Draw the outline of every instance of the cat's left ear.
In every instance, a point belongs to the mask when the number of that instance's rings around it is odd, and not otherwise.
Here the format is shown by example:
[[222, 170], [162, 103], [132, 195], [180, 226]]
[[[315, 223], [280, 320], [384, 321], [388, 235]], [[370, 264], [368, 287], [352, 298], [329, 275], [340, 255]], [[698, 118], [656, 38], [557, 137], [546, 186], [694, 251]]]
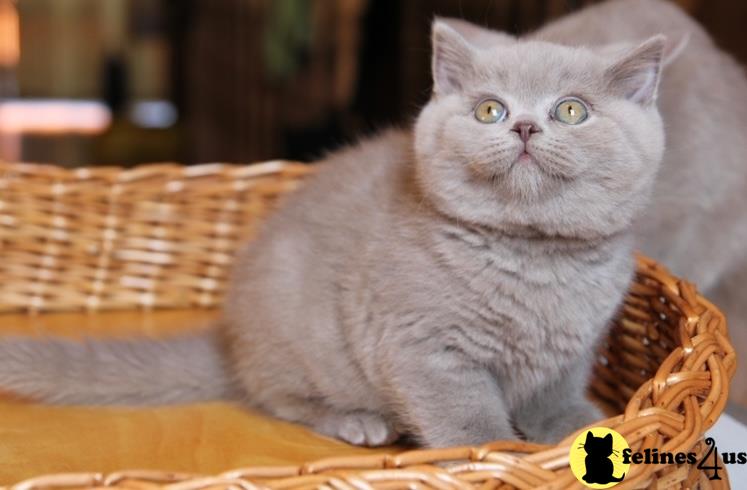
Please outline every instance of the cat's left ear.
[[438, 17], [438, 21], [446, 24], [458, 32], [470, 45], [483, 49], [514, 44], [517, 40], [515, 37], [507, 33], [483, 27], [459, 18]]
[[613, 94], [621, 96], [642, 105], [649, 105], [656, 100], [657, 93], [666, 44], [666, 36], [658, 35], [647, 40], [637, 47], [630, 51], [605, 71], [610, 90]]
[[613, 438], [611, 433], [608, 433], [604, 438], [605, 442], [613, 443]]
[[459, 91], [464, 87], [465, 78], [471, 74], [474, 65], [473, 58], [476, 50], [454, 29], [439, 19], [435, 19], [432, 28], [432, 47], [433, 51], [432, 60], [433, 86], [435, 95], [445, 95]]

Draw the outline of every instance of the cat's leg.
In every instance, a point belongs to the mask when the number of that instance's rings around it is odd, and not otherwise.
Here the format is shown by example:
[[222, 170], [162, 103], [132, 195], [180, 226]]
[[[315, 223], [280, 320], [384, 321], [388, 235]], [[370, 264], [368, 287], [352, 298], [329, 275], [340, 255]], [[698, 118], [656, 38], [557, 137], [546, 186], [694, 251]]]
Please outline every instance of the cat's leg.
[[328, 436], [340, 439], [351, 444], [362, 446], [379, 446], [392, 443], [399, 438], [399, 434], [392, 423], [383, 415], [374, 411], [364, 410], [340, 410], [309, 399], [299, 400], [287, 400], [277, 404], [269, 411], [276, 417], [306, 425], [315, 431]]
[[464, 445], [477, 445], [496, 440], [516, 439], [501, 391], [493, 375], [486, 369], [461, 359], [453, 353], [445, 352], [436, 356], [419, 357], [413, 356], [392, 365], [394, 369], [391, 382], [392, 401], [408, 431], [421, 444], [427, 447], [442, 447]]
[[529, 441], [544, 443], [555, 443], [582, 427], [604, 418], [603, 414], [585, 395], [588, 382], [588, 369], [579, 368], [575, 370], [549, 382], [513, 411], [513, 420], [516, 426], [526, 437]]

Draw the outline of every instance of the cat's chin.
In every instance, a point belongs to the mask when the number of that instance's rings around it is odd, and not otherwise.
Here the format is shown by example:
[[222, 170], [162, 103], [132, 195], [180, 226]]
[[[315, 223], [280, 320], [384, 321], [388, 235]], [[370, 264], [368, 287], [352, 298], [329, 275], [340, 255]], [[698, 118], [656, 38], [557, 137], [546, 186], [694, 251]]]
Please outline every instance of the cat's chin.
[[540, 175], [546, 173], [541, 164], [534, 155], [526, 152], [523, 152], [517, 156], [510, 165], [508, 173], [515, 173], [521, 175], [534, 175], [535, 173]]
[[537, 155], [533, 152], [521, 151], [514, 159], [508, 171], [529, 172], [536, 172], [543, 175], [551, 180], [560, 179], [570, 180], [572, 177], [558, 171], [552, 163], [548, 161], [544, 161], [542, 157]]
[[508, 170], [499, 183], [502, 193], [514, 199], [518, 199], [524, 201], [531, 201], [548, 197], [553, 193], [558, 192], [557, 180], [543, 167], [542, 163], [533, 155], [529, 153], [523, 152], [516, 157]]

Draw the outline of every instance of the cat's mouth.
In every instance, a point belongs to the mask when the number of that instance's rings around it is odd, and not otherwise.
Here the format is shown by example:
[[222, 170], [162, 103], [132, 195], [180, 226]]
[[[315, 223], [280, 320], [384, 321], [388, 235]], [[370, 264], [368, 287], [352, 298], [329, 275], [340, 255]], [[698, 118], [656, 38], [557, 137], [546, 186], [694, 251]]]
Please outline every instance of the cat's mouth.
[[543, 157], [546, 152], [534, 150], [527, 145], [517, 149], [517, 155], [509, 167], [509, 172], [517, 172], [524, 173], [535, 170], [541, 174], [553, 180], [573, 180], [573, 176], [554, 165], [552, 161], [545, 161]]
[[516, 159], [516, 163], [522, 164], [525, 163], [530, 163], [534, 161], [534, 157], [525, 147], [524, 149]]
[[529, 167], [537, 167], [538, 170], [543, 171], [541, 163], [537, 159], [531, 150], [526, 147], [524, 147], [518, 151], [518, 153], [511, 164], [509, 170], [510, 171], [518, 170], [518, 168]]

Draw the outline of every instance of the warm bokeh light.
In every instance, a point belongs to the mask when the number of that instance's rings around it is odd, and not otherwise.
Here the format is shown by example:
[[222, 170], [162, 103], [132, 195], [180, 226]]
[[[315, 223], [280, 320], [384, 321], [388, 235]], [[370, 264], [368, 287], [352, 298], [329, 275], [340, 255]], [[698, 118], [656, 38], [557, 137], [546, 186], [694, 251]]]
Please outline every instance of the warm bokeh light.
[[23, 100], [6, 100], [0, 103], [0, 133], [47, 134], [68, 134], [72, 133], [87, 134], [97, 134], [106, 130], [111, 122], [111, 115], [109, 110], [102, 102], [58, 99], [43, 99], [33, 100], [25, 99]]
[[0, 67], [15, 67], [18, 63], [20, 56], [19, 17], [15, 6], [13, 0], [0, 0]]

